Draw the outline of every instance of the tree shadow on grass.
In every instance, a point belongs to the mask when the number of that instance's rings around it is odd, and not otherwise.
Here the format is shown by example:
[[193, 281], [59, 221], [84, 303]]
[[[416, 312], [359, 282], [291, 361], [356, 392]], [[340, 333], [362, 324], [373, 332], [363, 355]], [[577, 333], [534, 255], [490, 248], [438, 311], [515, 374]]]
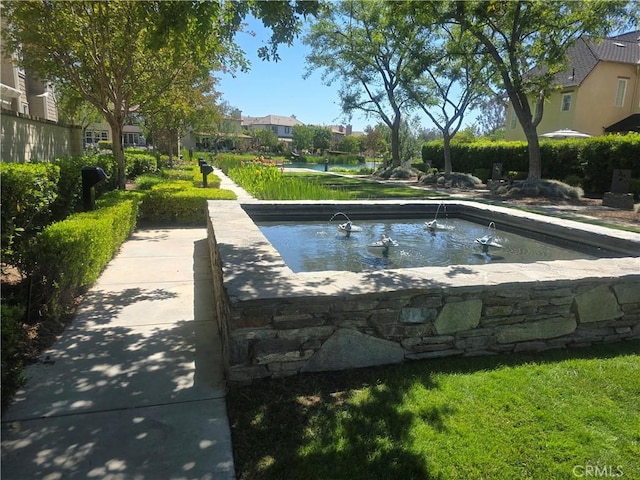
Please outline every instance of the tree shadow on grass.
[[[534, 363], [539, 364], [556, 363], [572, 359], [606, 358], [640, 353], [640, 340], [590, 348], [550, 351], [543, 354], [518, 354], [502, 356], [428, 360], [411, 362], [400, 365], [369, 368], [349, 371], [309, 374], [281, 379], [259, 381], [249, 386], [232, 388], [226, 398], [231, 422], [236, 470], [239, 479], [311, 478], [316, 479], [412, 479], [442, 478], [429, 469], [429, 458], [412, 449], [417, 426], [447, 436], [453, 418], [458, 412], [457, 404], [442, 392], [439, 379], [442, 374], [466, 374]], [[434, 394], [434, 399], [414, 409], [405, 407], [408, 396]]]

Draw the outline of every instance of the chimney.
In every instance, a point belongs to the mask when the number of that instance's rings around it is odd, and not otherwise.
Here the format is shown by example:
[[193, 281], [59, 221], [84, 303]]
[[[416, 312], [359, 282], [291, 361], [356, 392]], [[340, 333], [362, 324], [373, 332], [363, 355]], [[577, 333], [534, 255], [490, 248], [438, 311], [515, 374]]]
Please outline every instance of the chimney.
[[352, 125], [348, 124], [346, 128], [346, 134], [347, 136], [352, 135]]

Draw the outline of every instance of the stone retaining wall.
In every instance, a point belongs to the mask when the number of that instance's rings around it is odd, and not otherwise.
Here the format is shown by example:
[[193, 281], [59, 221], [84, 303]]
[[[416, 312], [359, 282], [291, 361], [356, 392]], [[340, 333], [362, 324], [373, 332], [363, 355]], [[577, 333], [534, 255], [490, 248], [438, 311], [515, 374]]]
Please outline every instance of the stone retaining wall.
[[[505, 269], [497, 280], [481, 268], [475, 273], [471, 267], [451, 267], [434, 272], [434, 278], [424, 280], [424, 270], [419, 271], [421, 280], [386, 272], [352, 281], [346, 272], [344, 281], [335, 278], [340, 272], [329, 272], [327, 276], [295, 274], [281, 265], [279, 258], [254, 230], [231, 212], [227, 220], [235, 222], [233, 228], [247, 227], [240, 235], [242, 246], [229, 245], [227, 235], [221, 243], [210, 218], [209, 235], [217, 314], [223, 341], [228, 381], [247, 382], [257, 378], [286, 376], [302, 372], [338, 370], [440, 357], [485, 355], [578, 346], [640, 338], [640, 271], [636, 257], [630, 265], [622, 259], [594, 260], [598, 264], [579, 263], [581, 269], [618, 269], [617, 275], [606, 272], [601, 276], [558, 275], [559, 279], [551, 278], [513, 280], [524, 275]], [[520, 265], [511, 270], [536, 268]], [[250, 252], [251, 256], [244, 259], [240, 252]], [[449, 279], [436, 282], [436, 275]]]

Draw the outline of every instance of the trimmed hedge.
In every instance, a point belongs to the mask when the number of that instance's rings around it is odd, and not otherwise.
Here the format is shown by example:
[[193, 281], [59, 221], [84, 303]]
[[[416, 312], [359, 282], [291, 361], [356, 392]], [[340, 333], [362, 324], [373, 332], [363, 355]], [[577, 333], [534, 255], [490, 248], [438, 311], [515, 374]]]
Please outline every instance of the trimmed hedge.
[[[610, 187], [613, 169], [631, 169], [633, 178], [640, 178], [640, 134], [602, 136], [586, 139], [544, 140], [540, 142], [542, 161], [542, 178], [564, 180], [568, 178], [584, 178], [584, 188], [589, 191], [602, 193]], [[529, 172], [527, 142], [492, 142], [483, 140], [472, 143], [452, 143], [451, 148], [451, 156], [454, 171], [472, 173], [486, 181], [494, 163], [502, 163], [504, 172]], [[422, 147], [422, 160], [438, 168], [444, 168], [443, 140], [426, 142]]]
[[36, 301], [51, 318], [59, 318], [66, 310], [75, 296], [95, 282], [105, 267], [135, 227], [140, 195], [129, 192], [114, 191], [109, 193], [96, 203], [98, 209], [94, 211], [75, 214], [64, 220], [50, 225], [37, 235], [35, 247], [31, 252], [30, 258], [32, 262], [31, 271], [37, 280], [34, 284]]
[[153, 155], [145, 152], [125, 150], [124, 154], [125, 156], [125, 165], [126, 167], [125, 172], [127, 178], [134, 178], [140, 175], [156, 172], [158, 169], [158, 163], [156, 157]]
[[60, 170], [58, 166], [41, 163], [33, 163], [23, 164], [2, 162], [0, 166], [0, 174], [2, 178], [2, 187], [0, 191], [0, 220], [2, 261], [13, 265], [22, 269], [25, 260], [26, 250], [36, 234], [46, 225], [52, 221], [51, 208], [57, 196], [57, 186], [60, 176]]
[[204, 225], [206, 221], [207, 209], [207, 200], [232, 200], [237, 198], [235, 194], [228, 190], [222, 190], [215, 188], [196, 188], [190, 180], [176, 180], [155, 185], [145, 192], [140, 209], [139, 220], [140, 224], [151, 225], [185, 226], [198, 225]]

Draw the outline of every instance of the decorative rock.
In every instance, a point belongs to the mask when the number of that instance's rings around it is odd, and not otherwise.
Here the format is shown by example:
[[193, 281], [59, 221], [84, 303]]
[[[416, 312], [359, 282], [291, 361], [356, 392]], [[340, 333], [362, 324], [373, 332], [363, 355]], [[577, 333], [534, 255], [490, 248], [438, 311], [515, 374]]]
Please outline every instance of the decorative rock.
[[613, 208], [625, 210], [634, 210], [634, 197], [632, 193], [621, 193], [605, 192], [603, 198], [602, 205]]
[[615, 294], [620, 304], [636, 303], [640, 303], [640, 283], [636, 282], [634, 283], [627, 283], [615, 285], [613, 288]]
[[277, 338], [264, 340], [257, 342], [253, 350], [253, 359], [255, 363], [262, 364], [267, 364], [276, 361], [290, 361], [301, 360], [302, 355], [300, 350], [301, 342], [293, 339], [281, 339]]
[[520, 324], [506, 326], [497, 332], [496, 337], [498, 342], [503, 344], [517, 342], [553, 338], [569, 334], [575, 331], [577, 323], [573, 316], [566, 318], [555, 318], [533, 322], [527, 322]]
[[600, 285], [576, 296], [572, 309], [577, 316], [580, 323], [584, 323], [595, 322], [613, 319], [623, 316], [623, 312], [620, 309], [616, 297], [607, 285]]
[[452, 303], [446, 303], [439, 314], [434, 323], [435, 329], [438, 334], [449, 334], [477, 327], [479, 325], [482, 308], [482, 301], [478, 299]]
[[301, 371], [306, 372], [340, 370], [386, 364], [398, 363], [404, 360], [404, 351], [401, 346], [393, 342], [366, 335], [354, 330], [344, 329], [338, 329], [307, 362]]
[[400, 323], [425, 323], [434, 319], [437, 314], [437, 310], [432, 308], [410, 307], [406, 307], [401, 309], [400, 314]]

